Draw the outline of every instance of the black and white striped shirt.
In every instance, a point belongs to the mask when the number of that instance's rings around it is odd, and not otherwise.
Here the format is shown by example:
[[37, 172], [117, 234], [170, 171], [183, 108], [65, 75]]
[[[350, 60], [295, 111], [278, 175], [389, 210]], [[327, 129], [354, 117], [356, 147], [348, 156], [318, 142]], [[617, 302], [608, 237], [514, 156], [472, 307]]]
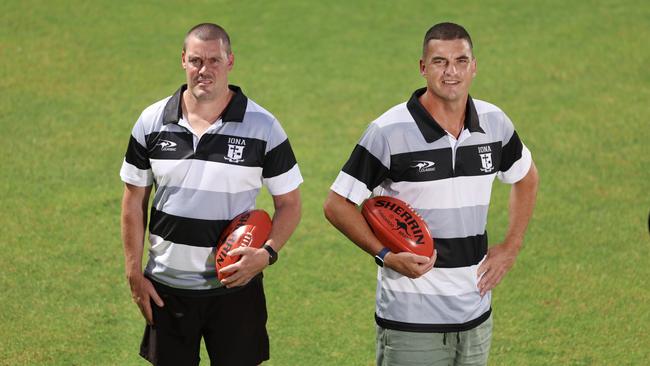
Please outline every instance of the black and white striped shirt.
[[254, 208], [256, 197], [264, 184], [273, 196], [294, 191], [303, 181], [294, 154], [284, 131], [275, 117], [244, 95], [239, 87], [228, 86], [235, 93], [219, 120], [212, 124], [199, 139], [183, 116], [181, 105], [182, 95], [187, 86], [183, 85], [173, 95], [154, 104], [144, 110], [134, 126], [120, 174], [123, 181], [136, 186], [148, 186], [155, 184], [155, 193], [150, 215], [149, 238], [151, 246], [145, 274], [158, 282], [174, 288], [190, 290], [210, 290], [222, 287], [216, 276], [214, 259], [215, 247], [219, 235], [232, 218], [244, 211]]
[[486, 255], [488, 244], [486, 226], [492, 184], [495, 177], [506, 183], [513, 183], [524, 178], [532, 162], [529, 150], [522, 144], [509, 118], [498, 107], [485, 102], [468, 98], [465, 116], [465, 126], [458, 139], [444, 131], [419, 102], [418, 97], [425, 92], [425, 88], [415, 91], [409, 101], [395, 106], [370, 124], [331, 187], [334, 192], [358, 204], [372, 195], [394, 196], [408, 203], [425, 219], [433, 236], [438, 254], [434, 269], [417, 279], [411, 279], [387, 268], [379, 268], [376, 301], [376, 320], [379, 325], [386, 328], [410, 331], [433, 332], [461, 331], [473, 328], [488, 318], [491, 311], [491, 294], [480, 297], [477, 287], [477, 268]]

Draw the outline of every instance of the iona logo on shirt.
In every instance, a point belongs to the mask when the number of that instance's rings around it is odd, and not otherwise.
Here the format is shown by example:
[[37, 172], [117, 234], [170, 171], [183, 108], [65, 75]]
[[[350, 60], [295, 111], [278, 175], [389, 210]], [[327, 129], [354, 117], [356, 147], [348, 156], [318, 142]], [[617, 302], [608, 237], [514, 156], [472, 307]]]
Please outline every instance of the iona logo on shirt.
[[244, 149], [246, 145], [246, 140], [241, 138], [228, 137], [228, 149], [227, 154], [224, 159], [232, 163], [239, 163], [244, 161], [243, 156]]
[[479, 155], [481, 159], [481, 163], [482, 167], [480, 170], [486, 173], [490, 172], [494, 169], [492, 161], [491, 149], [489, 145], [485, 146], [479, 146], [478, 149]]

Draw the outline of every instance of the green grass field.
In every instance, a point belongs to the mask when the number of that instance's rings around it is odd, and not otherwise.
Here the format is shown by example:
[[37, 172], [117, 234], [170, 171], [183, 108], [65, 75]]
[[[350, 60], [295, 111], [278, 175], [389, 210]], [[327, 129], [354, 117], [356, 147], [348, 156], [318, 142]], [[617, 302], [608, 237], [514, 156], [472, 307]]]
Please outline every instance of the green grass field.
[[[179, 62], [183, 35], [194, 24], [205, 21], [219, 22], [230, 32], [237, 61], [230, 81], [242, 87], [247, 95], [275, 114], [289, 135], [304, 175], [302, 223], [274, 266], [266, 274], [272, 359], [267, 365], [374, 365], [374, 262], [325, 222], [321, 207], [329, 186], [367, 124], [388, 108], [407, 99], [414, 89], [425, 85], [417, 70], [421, 39], [430, 25], [447, 19], [466, 25], [474, 40], [479, 71], [471, 95], [497, 104], [510, 115], [542, 174], [537, 209], [516, 266], [494, 292], [495, 327], [490, 365], [650, 365], [650, 244], [647, 223], [650, 204], [650, 125], [648, 121], [650, 5], [643, 1], [536, 1], [404, 2], [344, 1], [320, 2], [46, 1], [9, 0], [0, 5], [0, 149], [2, 172], [0, 184], [0, 365], [144, 365], [137, 352], [144, 322], [131, 299], [124, 275], [119, 220], [122, 186], [119, 171], [132, 125], [143, 108], [173, 92], [185, 79]], [[493, 244], [500, 240], [507, 224], [507, 186], [495, 183], [488, 230]], [[258, 205], [269, 210], [271, 201], [265, 194]]]

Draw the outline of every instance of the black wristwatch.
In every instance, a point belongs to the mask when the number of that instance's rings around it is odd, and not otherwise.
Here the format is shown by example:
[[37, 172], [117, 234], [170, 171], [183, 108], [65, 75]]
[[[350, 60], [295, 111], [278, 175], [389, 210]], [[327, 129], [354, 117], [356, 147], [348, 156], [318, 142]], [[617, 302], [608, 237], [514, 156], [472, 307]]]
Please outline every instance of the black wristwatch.
[[266, 244], [264, 244], [263, 248], [268, 252], [269, 256], [269, 265], [273, 265], [277, 260], [278, 258], [278, 254], [270, 245]]
[[375, 261], [378, 266], [383, 267], [384, 267], [384, 258], [390, 251], [391, 250], [387, 248], [383, 248], [379, 253], [375, 255]]

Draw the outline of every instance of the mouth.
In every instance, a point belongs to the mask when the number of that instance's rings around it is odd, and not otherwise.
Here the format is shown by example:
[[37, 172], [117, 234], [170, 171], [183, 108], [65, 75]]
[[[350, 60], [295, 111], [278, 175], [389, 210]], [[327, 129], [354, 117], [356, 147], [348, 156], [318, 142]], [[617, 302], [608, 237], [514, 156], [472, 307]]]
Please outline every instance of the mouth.
[[444, 80], [441, 82], [445, 85], [456, 85], [460, 84], [460, 81], [452, 80]]
[[213, 83], [214, 82], [210, 79], [204, 78], [200, 78], [198, 79], [197, 80], [197, 84], [202, 85], [208, 85]]

